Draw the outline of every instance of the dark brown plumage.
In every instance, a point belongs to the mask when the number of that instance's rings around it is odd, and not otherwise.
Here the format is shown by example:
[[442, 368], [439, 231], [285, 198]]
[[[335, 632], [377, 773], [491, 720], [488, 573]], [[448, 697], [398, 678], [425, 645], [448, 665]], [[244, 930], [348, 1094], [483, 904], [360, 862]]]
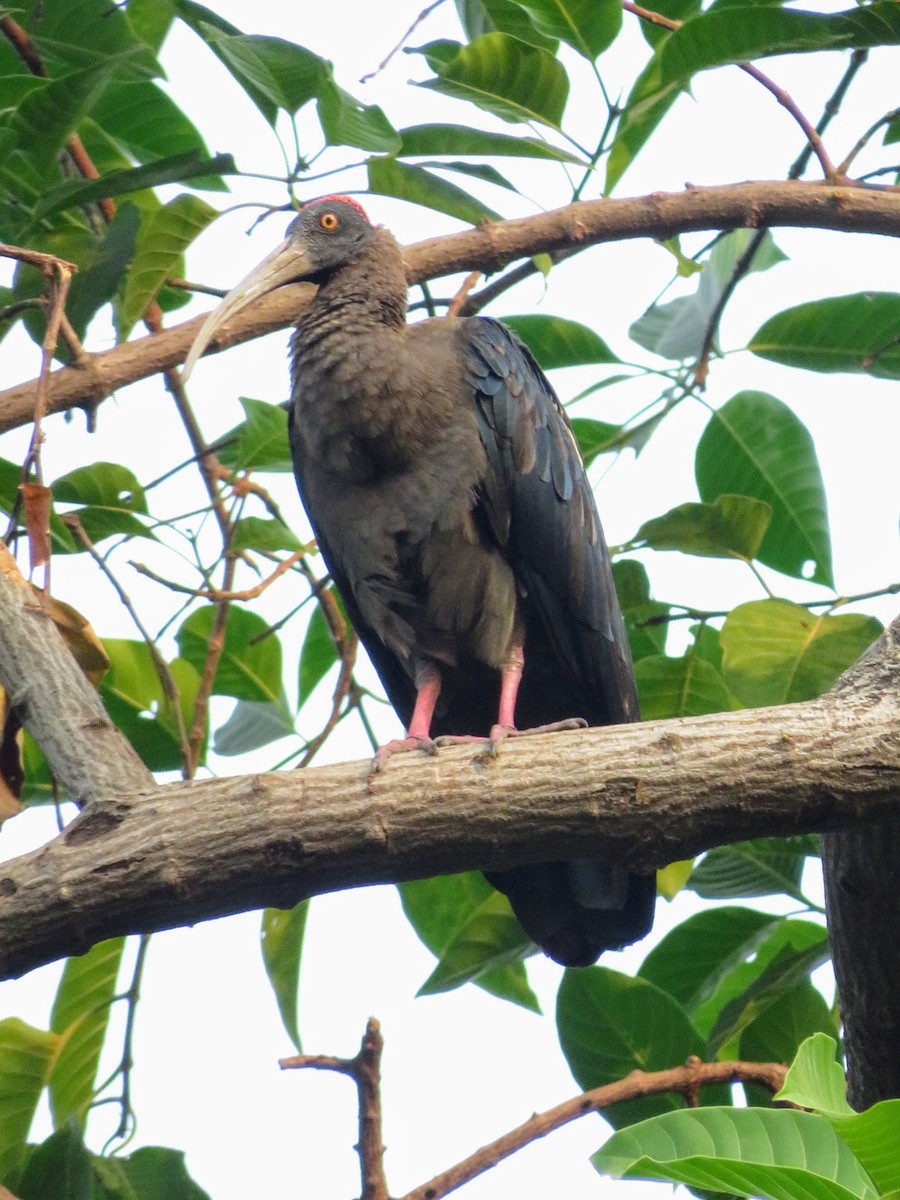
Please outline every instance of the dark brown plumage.
[[[292, 341], [291, 442], [298, 487], [325, 561], [408, 735], [380, 750], [377, 763], [402, 748], [434, 749], [432, 738], [447, 735], [488, 738], [492, 749], [513, 731], [578, 719], [593, 726], [639, 719], [631, 661], [599, 519], [569, 423], [549, 383], [528, 350], [499, 322], [482, 318], [430, 320], [406, 325], [406, 283], [400, 249], [388, 231], [372, 226], [359, 206], [346, 198], [328, 197], [305, 206], [289, 229], [286, 241], [232, 292], [204, 326], [187, 362], [190, 368], [225, 317], [278, 285], [303, 278], [318, 284], [318, 294], [299, 319]], [[568, 966], [592, 964], [604, 950], [633, 942], [652, 925], [656, 879], [589, 859], [493, 871], [488, 880], [507, 894], [524, 929], [547, 954]]]

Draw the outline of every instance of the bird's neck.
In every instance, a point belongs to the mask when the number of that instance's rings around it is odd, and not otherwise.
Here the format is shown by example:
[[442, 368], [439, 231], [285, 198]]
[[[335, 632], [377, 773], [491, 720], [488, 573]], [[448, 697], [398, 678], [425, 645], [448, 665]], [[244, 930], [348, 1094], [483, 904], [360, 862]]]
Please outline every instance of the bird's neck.
[[312, 344], [333, 333], [345, 331], [352, 336], [364, 331], [366, 327], [402, 329], [406, 325], [407, 286], [400, 247], [388, 231], [379, 228], [357, 257], [328, 273], [322, 278], [314, 302], [305, 310], [298, 323], [298, 348]]

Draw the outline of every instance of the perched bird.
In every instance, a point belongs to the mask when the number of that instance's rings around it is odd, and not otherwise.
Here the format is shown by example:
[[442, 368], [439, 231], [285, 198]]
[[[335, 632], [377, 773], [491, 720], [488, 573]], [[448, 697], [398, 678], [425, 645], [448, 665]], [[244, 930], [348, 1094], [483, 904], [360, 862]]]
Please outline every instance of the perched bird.
[[[288, 228], [286, 240], [231, 292], [205, 322], [185, 365], [188, 372], [225, 319], [280, 285], [305, 279], [319, 286], [314, 300], [300, 315], [292, 340], [290, 438], [298, 488], [322, 555], [407, 735], [380, 749], [375, 764], [401, 749], [433, 750], [435, 737], [483, 738], [490, 751], [519, 729], [620, 723], [639, 719], [631, 658], [599, 518], [571, 427], [556, 395], [529, 350], [502, 323], [484, 317], [406, 322], [407, 288], [400, 247], [387, 230], [372, 225], [360, 205], [348, 197], [330, 196], [306, 204]], [[656, 878], [587, 858], [490, 872], [488, 880], [507, 895], [524, 930], [549, 956], [566, 965], [591, 965], [603, 951], [633, 942], [648, 933], [654, 912]]]

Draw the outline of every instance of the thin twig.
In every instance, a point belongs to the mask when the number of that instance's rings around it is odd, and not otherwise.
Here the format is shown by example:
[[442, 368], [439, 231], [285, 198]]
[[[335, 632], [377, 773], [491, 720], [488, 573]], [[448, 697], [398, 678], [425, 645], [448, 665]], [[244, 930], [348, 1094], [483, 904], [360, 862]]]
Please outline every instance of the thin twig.
[[473, 288], [482, 277], [482, 271], [472, 271], [466, 278], [449, 304], [445, 316], [454, 318], [460, 314]]
[[900, 108], [895, 108], [881, 117], [875, 122], [862, 134], [838, 168], [839, 174], [846, 175], [853, 161], [864, 148], [879, 129], [893, 121], [900, 113]]
[[402, 48], [406, 42], [420, 24], [436, 9], [442, 4], [444, 0], [436, 0], [421, 11], [400, 40], [379, 64], [377, 68], [360, 78], [359, 83], [365, 83], [374, 78], [383, 71], [391, 60]]
[[635, 1070], [624, 1079], [587, 1092], [530, 1119], [428, 1182], [406, 1194], [401, 1200], [436, 1200], [490, 1169], [520, 1149], [577, 1118], [638, 1097], [673, 1092], [688, 1096], [699, 1087], [740, 1081], [760, 1083], [775, 1092], [783, 1085], [787, 1067], [776, 1063], [756, 1063], [733, 1061], [704, 1063], [693, 1055], [684, 1066], [651, 1073]]
[[294, 551], [287, 559], [280, 560], [272, 573], [255, 586], [241, 590], [213, 588], [195, 588], [167, 579], [153, 571], [144, 564], [132, 561], [130, 565], [140, 574], [172, 591], [217, 603], [236, 601], [248, 601], [258, 597], [279, 578], [300, 563], [306, 550]]
[[310, 1069], [329, 1070], [348, 1076], [356, 1083], [358, 1094], [359, 1136], [356, 1148], [359, 1156], [362, 1189], [361, 1200], [389, 1200], [383, 1165], [382, 1117], [380, 1085], [380, 1064], [383, 1042], [378, 1021], [370, 1017], [358, 1054], [352, 1060], [323, 1055], [301, 1055], [278, 1060], [282, 1069]]
[[[819, 160], [826, 180], [830, 182], [844, 182], [843, 178], [833, 165], [818, 133], [787, 92], [751, 63], [740, 62], [735, 64], [752, 78], [761, 84], [794, 119], [802, 130], [812, 151]], [[675, 30], [681, 27], [685, 22], [668, 18], [659, 13], [645, 8], [629, 0], [622, 0], [622, 7], [641, 19], [670, 30]]]

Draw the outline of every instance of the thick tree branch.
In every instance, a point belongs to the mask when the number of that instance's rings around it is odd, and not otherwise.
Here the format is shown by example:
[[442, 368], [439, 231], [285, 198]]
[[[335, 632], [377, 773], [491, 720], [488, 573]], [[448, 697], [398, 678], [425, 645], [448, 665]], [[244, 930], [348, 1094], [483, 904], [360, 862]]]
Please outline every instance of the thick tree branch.
[[[117, 934], [152, 931], [263, 906], [289, 907], [305, 896], [342, 888], [573, 856], [607, 857], [626, 866], [657, 867], [720, 844], [753, 837], [840, 830], [894, 817], [900, 792], [900, 619], [854, 671], [848, 684], [811, 703], [518, 739], [487, 764], [465, 747], [444, 748], [434, 757], [398, 756], [374, 777], [367, 763], [168, 785], [140, 798], [108, 791], [47, 846], [0, 867], [0, 977], [12, 976]], [[83, 757], [98, 758], [92, 741], [78, 742]]]
[[[416, 244], [406, 249], [407, 272], [410, 284], [459, 271], [494, 272], [511, 262], [534, 254], [639, 237], [666, 238], [688, 231], [768, 226], [824, 228], [848, 232], [900, 235], [900, 193], [894, 190], [802, 182], [756, 182], [706, 188], [690, 187], [682, 193], [656, 193], [643, 197], [582, 202], [531, 217], [502, 222], [486, 222], [478, 228]], [[93, 406], [123, 386], [181, 364], [204, 318], [197, 317], [176, 327], [99, 354], [88, 355], [83, 363], [54, 371], [48, 391], [48, 412]], [[291, 324], [312, 292], [309, 285], [295, 285], [272, 294], [232, 320], [213, 344], [215, 350], [243, 342]], [[0, 433], [31, 420], [36, 383], [31, 381], [0, 392]]]

